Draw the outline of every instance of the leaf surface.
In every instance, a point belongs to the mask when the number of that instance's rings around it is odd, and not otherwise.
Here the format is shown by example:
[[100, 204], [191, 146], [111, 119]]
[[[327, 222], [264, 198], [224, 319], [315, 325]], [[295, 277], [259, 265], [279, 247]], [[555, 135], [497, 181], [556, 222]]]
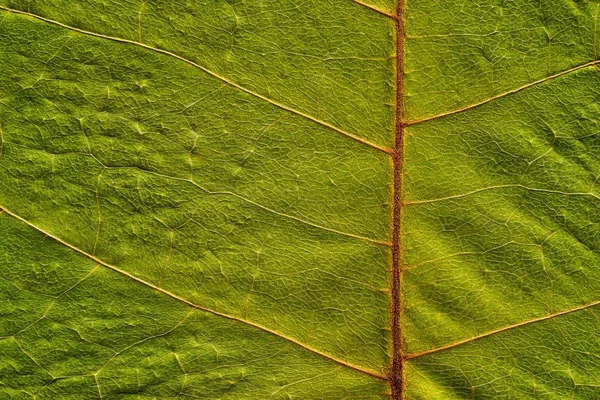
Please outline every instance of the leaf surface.
[[598, 145], [600, 81], [596, 67], [598, 3], [591, 1], [410, 1], [400, 7], [402, 25], [395, 20], [398, 5], [389, 0], [355, 1], [4, 1], [0, 10], [0, 393], [6, 398], [74, 398], [336, 399], [597, 398], [598, 280]]

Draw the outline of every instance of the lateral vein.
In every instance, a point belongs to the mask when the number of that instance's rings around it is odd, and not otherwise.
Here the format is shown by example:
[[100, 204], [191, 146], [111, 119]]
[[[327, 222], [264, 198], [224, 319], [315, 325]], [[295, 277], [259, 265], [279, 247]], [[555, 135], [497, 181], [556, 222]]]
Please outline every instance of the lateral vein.
[[353, 0], [351, 1], [366, 8], [380, 14], [393, 19], [397, 19], [398, 18], [395, 14], [388, 12], [376, 7], [358, 0]]
[[348, 237], [375, 244], [390, 247], [391, 243], [385, 241], [338, 230], [305, 220], [295, 216], [277, 211], [254, 201], [234, 192], [228, 191], [211, 191], [201, 186], [193, 180], [166, 175], [146, 170], [142, 170], [136, 167], [104, 167], [108, 169], [113, 169], [133, 168], [149, 174], [165, 178], [189, 183], [209, 195], [222, 195], [234, 197], [239, 199], [261, 209], [284, 218], [293, 220], [302, 224], [339, 235]]
[[222, 317], [248, 325], [283, 339], [304, 349], [338, 364], [381, 380], [388, 380], [388, 377], [378, 372], [357, 366], [313, 348], [293, 338], [263, 326], [247, 320], [211, 309], [194, 303], [169, 291], [144, 280], [126, 271], [105, 262], [97, 257], [86, 252], [37, 226], [20, 216], [12, 212], [0, 205], [0, 210], [50, 238], [75, 251], [103, 266], [170, 297], [186, 304], [191, 307]]
[[596, 301], [591, 303], [574, 308], [551, 314], [541, 317], [522, 322], [501, 328], [489, 332], [467, 339], [429, 350], [423, 352], [405, 355], [404, 359], [407, 360], [424, 356], [457, 347], [471, 342], [489, 337], [498, 334], [517, 328], [548, 320], [575, 312], [585, 310], [600, 305], [600, 301]]
[[[75, 153], [92, 157], [98, 164], [107, 170], [125, 170], [130, 169], [141, 172], [141, 173], [190, 184], [208, 195], [220, 195], [234, 197], [242, 201], [268, 212], [283, 218], [292, 220], [304, 225], [317, 229], [333, 233], [338, 235], [347, 237], [382, 246], [391, 247], [391, 243], [387, 241], [360, 235], [335, 229], [288, 214], [275, 210], [234, 192], [226, 190], [222, 191], [212, 191], [205, 188], [192, 179], [173, 176], [133, 166], [109, 166], [103, 163], [90, 152], [89, 154], [85, 153]], [[12, 143], [13, 146], [31, 148]], [[72, 153], [59, 153], [63, 155]]]
[[600, 200], [600, 196], [589, 192], [567, 192], [551, 189], [529, 187], [521, 184], [508, 184], [504, 185], [493, 186], [477, 189], [472, 191], [460, 194], [433, 199], [423, 200], [417, 200], [404, 202], [404, 206], [423, 204], [427, 204], [463, 198], [479, 193], [493, 190], [504, 189], [521, 189], [534, 192], [538, 192], [548, 194], [554, 194], [566, 196], [582, 196], [591, 197], [597, 200]]
[[220, 75], [193, 61], [185, 58], [170, 51], [161, 49], [136, 41], [102, 34], [77, 28], [42, 16], [24, 11], [12, 9], [4, 6], [0, 6], [0, 10], [12, 13], [24, 15], [33, 18], [52, 24], [83, 34], [99, 38], [137, 46], [165, 55], [172, 57], [199, 69], [233, 87], [282, 109], [290, 112], [328, 128], [356, 141], [390, 155], [392, 154], [392, 150], [369, 141], [361, 137], [346, 131], [334, 125], [324, 121], [272, 99], [251, 90], [225, 77]]
[[600, 60], [596, 60], [580, 65], [574, 67], [543, 78], [525, 85], [497, 95], [483, 101], [466, 106], [458, 109], [412, 121], [406, 121], [404, 125], [408, 126], [415, 125], [452, 115], [464, 112], [481, 106], [504, 97], [517, 93], [537, 85], [560, 77], [576, 71], [578, 70], [597, 65], [600, 61]]

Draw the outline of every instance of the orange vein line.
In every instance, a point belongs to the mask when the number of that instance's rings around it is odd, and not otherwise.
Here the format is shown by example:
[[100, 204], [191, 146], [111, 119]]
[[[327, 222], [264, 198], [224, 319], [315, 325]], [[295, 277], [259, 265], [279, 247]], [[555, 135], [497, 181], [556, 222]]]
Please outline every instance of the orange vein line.
[[397, 15], [391, 13], [378, 8], [369, 4], [361, 2], [362, 1], [356, 0], [351, 0], [355, 3], [373, 11], [393, 19], [397, 19]]
[[434, 199], [407, 201], [402, 204], [406, 206], [432, 203], [464, 198], [476, 194], [488, 191], [503, 189], [521, 189], [533, 192], [536, 192], [548, 194], [554, 194], [568, 196], [584, 196], [593, 198], [600, 201], [600, 196], [589, 192], [566, 192], [552, 189], [536, 188], [518, 184], [507, 184], [505, 185], [500, 185], [477, 189], [472, 191], [460, 194], [444, 197]]
[[421, 353], [409, 354], [404, 357], [405, 360], [412, 359], [446, 350], [481, 339], [524, 326], [547, 320], [575, 312], [587, 309], [600, 305], [600, 301], [596, 301], [591, 303], [571, 309], [559, 312], [542, 317], [526, 321], [495, 330], [467, 339], [429, 350]]
[[337, 132], [356, 141], [383, 152], [392, 155], [391, 149], [378, 145], [351, 133], [347, 132], [340, 128], [295, 109], [264, 96], [240, 85], [194, 62], [169, 51], [153, 47], [143, 43], [118, 37], [110, 36], [94, 32], [84, 30], [50, 19], [31, 13], [0, 6], [0, 10], [23, 15], [65, 28], [82, 34], [113, 41], [137, 46], [165, 55], [175, 58], [195, 67], [233, 87], [282, 109], [293, 113]]
[[486, 100], [461, 108], [444, 113], [420, 119], [421, 120], [406, 121], [404, 125], [409, 126], [418, 124], [437, 119], [456, 114], [482, 106], [493, 101], [524, 90], [545, 82], [555, 79], [572, 72], [592, 66], [600, 63], [600, 60], [595, 60], [546, 77], [523, 86], [492, 97]]
[[377, 372], [366, 369], [349, 363], [322, 352], [302, 343], [297, 340], [270, 329], [249, 321], [230, 315], [213, 310], [196, 304], [164, 289], [159, 287], [117, 267], [111, 265], [42, 229], [16, 214], [8, 210], [4, 207], [0, 205], [0, 210], [69, 248], [85, 256], [99, 264], [107, 268], [126, 276], [135, 281], [182, 302], [194, 308], [232, 320], [240, 322], [269, 333], [276, 336], [336, 363], [379, 379], [387, 380], [388, 377]]
[[402, 304], [401, 291], [402, 274], [401, 267], [401, 223], [402, 201], [402, 181], [404, 150], [403, 145], [405, 125], [402, 121], [404, 112], [403, 83], [403, 65], [404, 51], [403, 0], [397, 0], [397, 12], [398, 18], [395, 19], [396, 35], [396, 77], [395, 144], [393, 156], [393, 207], [392, 248], [391, 305], [392, 353], [392, 366], [390, 380], [392, 399], [399, 400], [403, 399], [403, 389], [404, 385], [403, 372], [401, 317]]

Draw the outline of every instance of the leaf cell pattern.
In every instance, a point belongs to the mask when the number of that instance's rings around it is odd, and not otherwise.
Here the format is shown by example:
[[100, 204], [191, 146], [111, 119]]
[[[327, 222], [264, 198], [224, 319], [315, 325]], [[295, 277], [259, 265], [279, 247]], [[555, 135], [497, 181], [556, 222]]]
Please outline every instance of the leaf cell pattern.
[[598, 371], [598, 248], [600, 88], [597, 34], [598, 1], [407, 0], [247, 1], [4, 1], [0, 2], [0, 346], [0, 397], [47, 399], [179, 398], [232, 399], [400, 399], [596, 398]]

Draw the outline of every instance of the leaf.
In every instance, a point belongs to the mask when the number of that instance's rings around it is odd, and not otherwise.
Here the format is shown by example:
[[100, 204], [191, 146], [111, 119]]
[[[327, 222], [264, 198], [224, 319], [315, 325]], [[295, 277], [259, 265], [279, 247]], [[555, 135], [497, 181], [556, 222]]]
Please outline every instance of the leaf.
[[398, 5], [389, 0], [271, 1], [0, 1], [0, 398], [139, 399], [193, 397], [209, 399], [331, 399], [598, 398], [597, 321], [598, 178], [599, 78], [597, 68], [597, 1], [411, 1]]

